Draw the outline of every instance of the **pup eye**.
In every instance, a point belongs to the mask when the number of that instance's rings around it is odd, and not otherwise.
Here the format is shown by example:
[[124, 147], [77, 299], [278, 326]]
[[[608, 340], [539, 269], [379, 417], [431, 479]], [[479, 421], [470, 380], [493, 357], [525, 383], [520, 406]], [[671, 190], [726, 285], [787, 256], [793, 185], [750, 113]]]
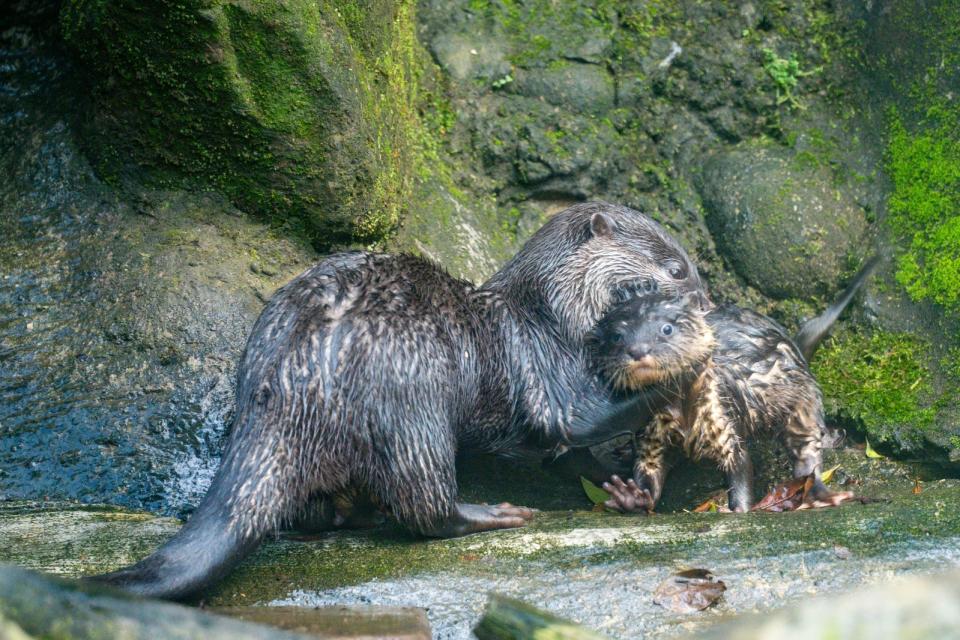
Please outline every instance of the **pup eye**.
[[674, 328], [672, 324], [666, 323], [661, 327], [660, 332], [665, 336], [670, 336], [674, 332]]
[[686, 278], [686, 270], [682, 266], [678, 265], [674, 265], [669, 268], [668, 273], [673, 279], [680, 280]]

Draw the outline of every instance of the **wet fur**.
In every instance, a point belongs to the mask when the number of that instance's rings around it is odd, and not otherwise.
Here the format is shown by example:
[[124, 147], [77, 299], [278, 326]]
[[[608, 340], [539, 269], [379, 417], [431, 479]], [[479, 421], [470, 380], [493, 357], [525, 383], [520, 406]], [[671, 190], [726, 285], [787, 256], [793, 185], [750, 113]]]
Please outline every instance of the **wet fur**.
[[[704, 313], [695, 299], [645, 295], [633, 297], [609, 311], [588, 339], [596, 366], [616, 390], [631, 391], [645, 385], [656, 385], [669, 401], [638, 440], [633, 477], [639, 489], [648, 491], [654, 505], [660, 497], [668, 467], [666, 456], [671, 447], [681, 447], [690, 459], [712, 459], [727, 475], [730, 488], [730, 505], [733, 510], [746, 511], [752, 504], [752, 471], [746, 443], [757, 432], [779, 432], [793, 458], [795, 478], [815, 474], [817, 491], [826, 491], [821, 482], [823, 437], [825, 429], [821, 390], [810, 372], [805, 354], [778, 323], [756, 312], [729, 305]], [[810, 355], [837, 317], [876, 266], [875, 260], [865, 266], [836, 303], [805, 325], [799, 334]], [[643, 368], [643, 376], [637, 374], [637, 345], [643, 345], [654, 365]], [[668, 337], [659, 330], [668, 323], [675, 329]]]
[[428, 535], [456, 535], [489, 528], [523, 524], [493, 509], [458, 503], [454, 456], [462, 448], [504, 452], [587, 444], [607, 435], [595, 427], [614, 405], [607, 387], [588, 368], [582, 339], [605, 312], [617, 290], [630, 283], [649, 280], [668, 293], [703, 289], [695, 268], [681, 247], [651, 219], [633, 210], [603, 203], [588, 203], [572, 207], [549, 220], [504, 267], [480, 288], [452, 277], [437, 265], [417, 257], [356, 252], [333, 255], [305, 272], [274, 294], [254, 326], [238, 369], [236, 416], [220, 467], [205, 498], [178, 535], [137, 565], [96, 578], [141, 595], [171, 598], [189, 597], [224, 574], [266, 535], [302, 513], [310, 501], [360, 489], [412, 531]]

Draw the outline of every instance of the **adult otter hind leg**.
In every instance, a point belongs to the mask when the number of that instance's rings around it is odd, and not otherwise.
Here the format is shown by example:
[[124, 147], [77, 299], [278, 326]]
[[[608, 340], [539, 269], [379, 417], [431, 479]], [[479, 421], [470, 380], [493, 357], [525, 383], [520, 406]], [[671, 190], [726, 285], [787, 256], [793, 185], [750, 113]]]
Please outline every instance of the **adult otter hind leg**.
[[533, 516], [534, 510], [505, 503], [494, 505], [478, 505], [458, 502], [453, 431], [439, 413], [431, 418], [420, 414], [417, 425], [411, 424], [404, 418], [384, 416], [380, 436], [381, 444], [374, 453], [370, 466], [375, 472], [370, 481], [371, 489], [403, 526], [428, 537], [455, 537], [484, 531], [524, 526]]

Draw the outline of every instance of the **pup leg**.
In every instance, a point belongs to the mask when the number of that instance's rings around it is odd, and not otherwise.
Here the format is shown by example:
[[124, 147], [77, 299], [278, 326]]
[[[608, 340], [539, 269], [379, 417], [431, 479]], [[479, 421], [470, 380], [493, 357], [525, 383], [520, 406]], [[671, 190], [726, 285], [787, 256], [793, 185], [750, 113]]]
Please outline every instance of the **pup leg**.
[[800, 406], [787, 422], [785, 430], [785, 439], [787, 447], [794, 460], [794, 477], [799, 478], [814, 474], [814, 485], [812, 489], [814, 497], [819, 498], [829, 496], [830, 492], [823, 483], [821, 477], [823, 464], [822, 459], [824, 424], [822, 410], [818, 403], [807, 403]]
[[644, 434], [636, 439], [636, 451], [632, 478], [625, 483], [619, 477], [613, 476], [609, 482], [603, 484], [603, 488], [611, 493], [611, 499], [605, 504], [610, 508], [623, 512], [652, 512], [661, 495], [668, 468], [665, 454], [670, 444], [670, 435], [679, 425], [672, 414], [658, 414], [648, 426]]

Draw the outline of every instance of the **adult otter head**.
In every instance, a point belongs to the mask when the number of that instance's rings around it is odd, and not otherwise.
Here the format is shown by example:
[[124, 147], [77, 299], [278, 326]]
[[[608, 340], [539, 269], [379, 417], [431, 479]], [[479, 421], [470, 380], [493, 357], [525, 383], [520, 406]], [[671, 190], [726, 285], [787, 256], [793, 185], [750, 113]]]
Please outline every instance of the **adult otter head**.
[[626, 301], [613, 307], [586, 337], [596, 367], [603, 377], [615, 388], [621, 390], [635, 390], [649, 385], [668, 382], [694, 370], [700, 364], [707, 361], [715, 347], [714, 333], [708, 324], [697, 292], [690, 292], [678, 298], [653, 294], [639, 295], [629, 293]]
[[698, 292], [703, 308], [711, 307], [695, 265], [685, 251], [662, 227], [647, 216], [630, 208], [601, 202], [593, 202], [575, 205], [553, 216], [487, 284], [528, 309], [540, 306], [539, 312], [549, 312], [556, 320], [561, 336], [573, 343], [579, 343], [610, 306], [617, 291], [650, 283], [662, 294], [674, 296], [693, 291]]

